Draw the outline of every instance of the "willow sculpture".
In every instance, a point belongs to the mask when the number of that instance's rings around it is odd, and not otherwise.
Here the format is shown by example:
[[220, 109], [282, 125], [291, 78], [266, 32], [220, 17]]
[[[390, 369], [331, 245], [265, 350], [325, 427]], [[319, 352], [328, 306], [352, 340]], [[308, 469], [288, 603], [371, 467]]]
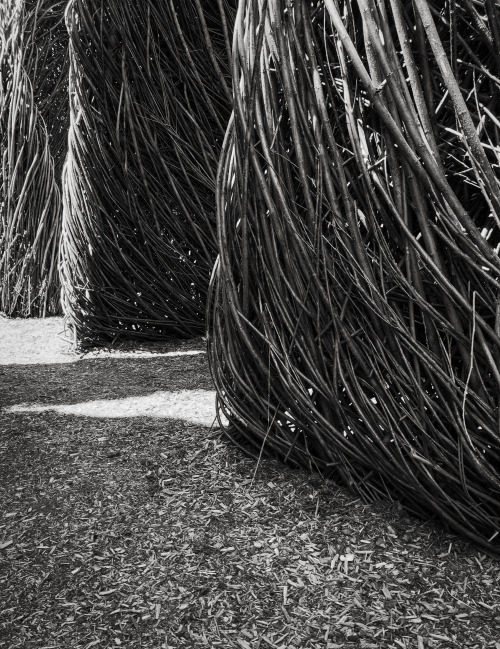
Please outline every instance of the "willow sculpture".
[[33, 87], [34, 98], [39, 112], [45, 123], [49, 138], [50, 150], [54, 163], [56, 181], [60, 186], [63, 165], [66, 156], [69, 116], [68, 93], [68, 74], [69, 70], [68, 49], [68, 36], [64, 17], [67, 0], [24, 0], [24, 18], [23, 23], [24, 41], [24, 65]]
[[491, 550], [500, 550], [500, 257], [499, 121], [500, 79], [500, 15], [494, 2], [404, 0], [242, 0], [235, 27], [233, 58], [234, 119], [225, 139], [218, 175], [217, 198], [220, 257], [212, 287], [209, 309], [211, 366], [218, 393], [219, 412], [228, 417], [227, 435], [257, 455], [270, 452], [289, 462], [336, 479], [369, 501], [390, 495], [418, 515], [437, 515], [454, 529]]
[[207, 291], [216, 248], [214, 195], [217, 163], [231, 106], [229, 73], [230, 31], [234, 17], [230, 3], [193, 0], [183, 2], [71, 0], [66, 16], [70, 40], [70, 121], [68, 158], [64, 173], [64, 209], [61, 266], [64, 310], [82, 346], [122, 337], [190, 336], [203, 332]]
[[10, 0], [0, 5], [0, 151], [2, 155], [0, 171], [0, 310], [10, 316], [43, 316], [57, 313], [59, 309], [59, 288], [57, 268], [61, 207], [60, 192], [56, 181], [54, 161], [50, 147], [50, 136], [45, 122], [38, 108], [32, 75], [34, 60], [31, 54], [40, 31], [31, 32], [30, 9], [23, 0]]

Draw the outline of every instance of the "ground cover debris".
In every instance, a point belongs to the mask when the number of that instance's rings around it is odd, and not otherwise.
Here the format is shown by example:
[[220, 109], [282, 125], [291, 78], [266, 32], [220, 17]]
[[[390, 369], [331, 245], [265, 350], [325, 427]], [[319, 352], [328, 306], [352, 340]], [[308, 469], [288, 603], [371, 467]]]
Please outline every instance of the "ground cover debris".
[[6, 413], [6, 407], [22, 402], [63, 403], [146, 394], [161, 387], [169, 390], [212, 389], [205, 354], [140, 359], [95, 357], [68, 364], [0, 365], [1, 397], [0, 422], [0, 645], [1, 649], [64, 647], [77, 649], [120, 646], [133, 648], [232, 647], [239, 649], [296, 648], [466, 648], [500, 647], [500, 565], [497, 560], [431, 522], [423, 522], [404, 513], [396, 503], [383, 502], [367, 505], [337, 485], [265, 458], [255, 472], [255, 462], [219, 436], [219, 431], [177, 419], [139, 417], [118, 419], [81, 417], [52, 412]]

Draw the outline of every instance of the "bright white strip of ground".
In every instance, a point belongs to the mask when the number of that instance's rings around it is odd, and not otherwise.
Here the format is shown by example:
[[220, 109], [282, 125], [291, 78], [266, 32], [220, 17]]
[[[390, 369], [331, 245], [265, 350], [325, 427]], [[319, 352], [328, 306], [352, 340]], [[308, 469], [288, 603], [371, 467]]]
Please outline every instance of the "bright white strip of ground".
[[93, 360], [106, 358], [127, 359], [144, 359], [158, 357], [189, 356], [202, 354], [206, 353], [201, 342], [199, 350], [179, 350], [167, 352], [159, 352], [143, 350], [127, 351], [116, 349], [101, 349], [82, 354], [76, 352], [72, 350], [69, 334], [65, 329], [63, 317], [55, 317], [40, 319], [14, 319], [2, 317], [0, 312], [0, 365], [39, 365], [75, 363], [84, 360]]
[[53, 411], [65, 415], [72, 415], [96, 418], [121, 418], [144, 417], [176, 419], [195, 424], [211, 427], [215, 420], [215, 391], [203, 390], [185, 390], [177, 392], [162, 391], [143, 396], [130, 397], [118, 399], [86, 401], [74, 404], [20, 404], [9, 407], [4, 411], [13, 413]]

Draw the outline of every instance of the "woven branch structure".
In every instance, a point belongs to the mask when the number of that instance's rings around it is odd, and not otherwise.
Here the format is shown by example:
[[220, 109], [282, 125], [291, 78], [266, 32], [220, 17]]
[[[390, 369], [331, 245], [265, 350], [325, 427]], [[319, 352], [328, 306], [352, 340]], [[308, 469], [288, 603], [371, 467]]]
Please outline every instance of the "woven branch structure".
[[[34, 15], [43, 3], [26, 3], [22, 0], [8, 0], [0, 6], [0, 149], [2, 156], [0, 165], [0, 310], [10, 316], [42, 316], [59, 313], [59, 286], [57, 269], [61, 208], [61, 199], [56, 177], [56, 168], [50, 144], [50, 133], [38, 106], [33, 82], [36, 65], [37, 40], [43, 33], [43, 29], [35, 28]], [[36, 89], [42, 96], [48, 84], [38, 83]]]
[[209, 300], [210, 362], [218, 394], [219, 412], [228, 418], [227, 435], [257, 456], [268, 452], [349, 486], [368, 501], [389, 495], [420, 516], [436, 515], [455, 530], [494, 552], [500, 550], [500, 190], [499, 186], [500, 14], [495, 2], [404, 0], [241, 0], [235, 27], [233, 58], [234, 117], [224, 142], [217, 183], [218, 235], [220, 254]]
[[235, 10], [227, 0], [145, 1], [71, 0], [65, 15], [70, 39], [70, 121], [68, 157], [64, 172], [64, 206], [61, 266], [64, 311], [81, 345], [95, 344], [121, 336], [136, 337], [192, 336], [203, 332], [208, 284], [216, 253], [215, 196], [216, 167], [231, 107], [229, 64], [231, 31]]
[[68, 54], [68, 35], [64, 18], [67, 0], [24, 0], [24, 17], [23, 22], [24, 42], [24, 65], [32, 84], [34, 97], [37, 108], [45, 123], [48, 134], [50, 150], [54, 163], [56, 181], [60, 187], [63, 166], [66, 157], [69, 119], [68, 90], [69, 59]]

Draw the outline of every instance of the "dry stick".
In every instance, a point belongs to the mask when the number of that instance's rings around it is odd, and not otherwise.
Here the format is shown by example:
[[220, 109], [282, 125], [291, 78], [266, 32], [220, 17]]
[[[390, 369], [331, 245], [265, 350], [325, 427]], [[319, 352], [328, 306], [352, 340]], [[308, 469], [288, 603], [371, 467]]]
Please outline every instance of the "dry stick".
[[[418, 153], [422, 154], [426, 147], [433, 153], [433, 162], [439, 166], [441, 174], [445, 174], [433, 135], [429, 131], [430, 141], [426, 137], [422, 137], [422, 129], [419, 125], [419, 119], [407, 86], [405, 77], [397, 60], [395, 49], [386, 21], [382, 20], [382, 25], [378, 26], [372, 17], [371, 13], [365, 12], [368, 30], [379, 60], [384, 71], [395, 102], [399, 109], [401, 119], [404, 123]], [[389, 50], [389, 54], [387, 55], [378, 35], [380, 29], [384, 32], [385, 48]], [[394, 69], [398, 75], [400, 83], [394, 78]], [[367, 0], [359, 0], [361, 5], [365, 5]], [[422, 110], [427, 113], [422, 105]], [[374, 0], [368, 0], [372, 4]], [[402, 129], [397, 122], [397, 126]], [[429, 122], [428, 117], [425, 121]]]
[[449, 13], [450, 35], [450, 60], [452, 63], [453, 75], [456, 80], [458, 76], [457, 43], [457, 13], [456, 0], [448, 0], [449, 4]]
[[[438, 256], [435, 243], [433, 239], [431, 231], [429, 229], [426, 219], [422, 217], [424, 211], [422, 205], [416, 210], [422, 231], [431, 256], [438, 266], [442, 274], [443, 269]], [[361, 5], [364, 11], [365, 26], [368, 30], [369, 38], [372, 42], [378, 56], [377, 61], [384, 61], [385, 57], [383, 52], [382, 52], [373, 28], [373, 20], [369, 12], [367, 5], [363, 2]], [[402, 113], [408, 119], [407, 111], [404, 107], [403, 99], [399, 97], [399, 92], [396, 84], [391, 84], [391, 88], [393, 92], [392, 96], [399, 99], [399, 106]], [[389, 63], [385, 62], [385, 69], [389, 79], [392, 81], [392, 76], [387, 72], [390, 68]], [[453, 317], [453, 320], [458, 326], [459, 322], [457, 317]], [[351, 138], [355, 137], [355, 130], [351, 128], [352, 133]], [[410, 182], [415, 184], [415, 179], [410, 178]], [[466, 356], [467, 352], [464, 348], [463, 352]], [[347, 112], [352, 115], [352, 109]], [[429, 335], [431, 335], [432, 327], [429, 331]], [[346, 88], [346, 94], [349, 90]], [[396, 115], [393, 119], [397, 119]], [[360, 165], [364, 165], [361, 161]], [[419, 194], [417, 189], [417, 195]]]
[[500, 30], [498, 16], [498, 9], [495, 0], [485, 0], [486, 9], [488, 17], [488, 25], [491, 32], [493, 43], [493, 52], [495, 59], [498, 74], [500, 75]]
[[[400, 0], [390, 0], [392, 10], [395, 24], [411, 87], [413, 92], [413, 96], [417, 110], [423, 129], [426, 141], [428, 142], [432, 149], [435, 158], [438, 162], [440, 159], [428, 110], [415, 63], [414, 57], [408, 42], [408, 36], [403, 16], [401, 11]], [[388, 25], [384, 21], [382, 25]], [[388, 39], [385, 34], [384, 38]]]
[[[309, 185], [306, 172], [305, 153], [302, 144], [302, 140], [299, 134], [299, 123], [294, 93], [292, 87], [292, 70], [289, 59], [288, 50], [285, 45], [282, 30], [277, 28], [277, 42], [280, 54], [283, 73], [283, 88], [288, 108], [290, 124], [294, 147], [297, 157], [297, 164], [302, 187], [306, 203], [308, 227], [312, 229], [314, 222], [314, 205], [312, 201]], [[282, 0], [278, 0], [278, 5], [281, 10], [279, 13], [285, 16], [285, 20], [291, 20], [290, 13], [284, 14], [281, 8], [281, 4]]]
[[335, 27], [370, 98], [389, 132], [425, 187], [433, 194], [436, 188], [442, 192], [444, 198], [485, 258], [483, 262], [495, 270], [500, 270], [500, 260], [484, 239], [480, 235], [470, 217], [453, 192], [446, 179], [425, 146], [419, 150], [422, 159], [432, 177], [432, 181], [425, 172], [424, 167], [410, 147], [392, 119], [379, 95], [379, 90], [373, 84], [344, 26], [336, 8], [332, 0], [325, 0], [325, 4], [329, 12]]
[[425, 32], [419, 14], [414, 9], [413, 20], [409, 17], [406, 21], [410, 29], [414, 23], [416, 30], [416, 42], [418, 49], [418, 59], [420, 63], [422, 75], [424, 96], [430, 120], [436, 137], [437, 137], [437, 113], [435, 109], [433, 90], [433, 75], [431, 71], [425, 37]]
[[[229, 30], [228, 23], [226, 16], [226, 12], [224, 6], [224, 0], [217, 0], [217, 5], [218, 5], [222, 28], [226, 50], [226, 57], [229, 64], [231, 65], [232, 60], [231, 51], [231, 39], [229, 34]], [[231, 72], [230, 79], [234, 78], [233, 77]], [[232, 99], [232, 93], [231, 96]]]
[[473, 0], [465, 0], [465, 4], [467, 5], [467, 8], [472, 15], [473, 21], [476, 28], [485, 38], [489, 46], [490, 51], [493, 53], [494, 49], [493, 48], [494, 45], [491, 31], [488, 25], [479, 14], [476, 8], [473, 3]]
[[219, 129], [223, 132], [224, 126], [220, 123], [218, 114], [213, 105], [213, 104], [206, 91], [205, 85], [200, 78], [198, 70], [193, 60], [190, 49], [186, 41], [183, 30], [179, 22], [177, 13], [173, 4], [173, 0], [168, 0], [174, 24], [175, 24], [177, 33], [180, 39], [188, 62], [189, 62], [192, 73], [197, 81], [205, 102], [215, 121]]
[[485, 175], [486, 184], [496, 205], [497, 211], [497, 219], [500, 215], [500, 191], [497, 180], [492, 170], [467, 107], [446, 55], [426, 0], [414, 0], [426, 32], [437, 63], [442, 75], [443, 81], [456, 108], [457, 114], [472, 152], [478, 161]]
[[[220, 86], [225, 92], [229, 104], [232, 104], [232, 96], [227, 84], [224, 76], [216, 58], [213, 47], [209, 31], [206, 22], [204, 13], [201, 5], [200, 0], [194, 0], [196, 6], [207, 48], [212, 64], [217, 76]], [[219, 9], [221, 12], [221, 18], [222, 16], [225, 20], [223, 8], [222, 10], [219, 1]], [[227, 31], [227, 24], [226, 29]]]
[[[391, 209], [393, 216], [399, 223], [412, 245], [426, 263], [433, 271], [450, 295], [454, 297], [458, 304], [462, 305], [468, 312], [471, 312], [471, 306], [464, 296], [460, 293], [456, 287], [447, 280], [445, 276], [440, 276], [439, 270], [435, 265], [433, 260], [427, 252], [415, 239], [400, 216], [395, 209]], [[500, 346], [500, 337], [494, 332], [491, 329], [485, 320], [476, 313], [476, 323], [481, 326], [495, 344]], [[384, 191], [379, 185], [379, 191]]]
[[[426, 212], [420, 186], [414, 177], [411, 180], [411, 187], [415, 206], [415, 210], [419, 224], [423, 233], [424, 241], [427, 235], [427, 243], [430, 249], [429, 254], [439, 271], [439, 276], [445, 278], [447, 282], [451, 284], [446, 268], [438, 252], [432, 232], [428, 226]], [[461, 321], [452, 301], [446, 293], [444, 296], [445, 307], [453, 329], [459, 337], [463, 335], [463, 329]], [[467, 363], [469, 359], [469, 354], [466, 346], [459, 341], [459, 346], [464, 363]], [[479, 377], [475, 376], [473, 384], [476, 390], [479, 383]]]
[[[249, 275], [248, 258], [248, 226], [247, 211], [248, 189], [247, 184], [248, 180], [250, 135], [252, 126], [257, 78], [258, 62], [261, 54], [264, 38], [264, 23], [260, 20], [255, 48], [252, 48], [249, 55], [252, 66], [252, 74], [248, 88], [248, 99], [251, 107], [245, 119], [240, 99], [240, 96], [236, 89], [238, 81], [235, 79], [234, 87], [235, 109], [239, 111], [240, 119], [244, 120], [245, 128], [245, 136], [243, 153], [244, 165], [243, 170], [242, 205], [241, 224], [243, 248], [242, 255], [242, 282], [243, 286], [242, 307], [243, 314], [247, 316], [248, 310]], [[268, 0], [264, 0], [261, 14], [266, 15]]]
[[[252, 345], [248, 334], [239, 317], [240, 312], [237, 287], [231, 270], [232, 265], [228, 255], [231, 247], [227, 237], [226, 210], [228, 179], [230, 175], [230, 152], [233, 145], [234, 125], [233, 127], [234, 114], [229, 123], [224, 140], [218, 171], [216, 199], [218, 218], [217, 222], [218, 232], [220, 271], [225, 281], [225, 296], [229, 304], [229, 311], [233, 317], [237, 333], [242, 336], [248, 348], [251, 349]], [[265, 364], [257, 353], [254, 358], [260, 366], [261, 371], [265, 371]], [[235, 27], [235, 34], [238, 27], [238, 20]]]

